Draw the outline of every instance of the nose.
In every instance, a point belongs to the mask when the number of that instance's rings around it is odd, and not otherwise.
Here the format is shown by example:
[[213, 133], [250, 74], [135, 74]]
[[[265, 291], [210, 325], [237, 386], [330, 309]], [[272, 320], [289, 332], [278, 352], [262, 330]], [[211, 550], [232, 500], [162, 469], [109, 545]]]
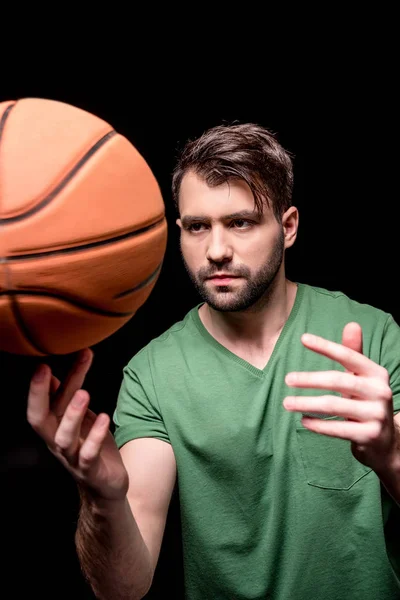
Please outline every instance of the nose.
[[206, 255], [207, 259], [211, 262], [220, 263], [230, 261], [232, 258], [232, 249], [225, 236], [223, 231], [215, 229], [210, 234], [208, 238], [208, 245]]

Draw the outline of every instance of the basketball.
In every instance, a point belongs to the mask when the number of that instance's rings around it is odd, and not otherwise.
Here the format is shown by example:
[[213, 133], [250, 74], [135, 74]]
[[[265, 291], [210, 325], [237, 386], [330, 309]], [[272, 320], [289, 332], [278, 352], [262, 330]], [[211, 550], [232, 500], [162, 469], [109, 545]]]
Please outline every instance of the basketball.
[[39, 356], [68, 354], [100, 342], [115, 332], [131, 319], [148, 298], [158, 279], [166, 251], [167, 227], [163, 198], [157, 181], [147, 162], [127, 137], [116, 132], [111, 125], [94, 114], [60, 101], [38, 98], [23, 98], [0, 103], [0, 350], [13, 354]]

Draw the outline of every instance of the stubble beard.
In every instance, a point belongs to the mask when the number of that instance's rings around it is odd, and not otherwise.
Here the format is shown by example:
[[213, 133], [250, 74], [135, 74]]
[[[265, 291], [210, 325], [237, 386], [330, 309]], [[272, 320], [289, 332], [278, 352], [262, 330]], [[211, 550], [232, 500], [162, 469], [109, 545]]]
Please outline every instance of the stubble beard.
[[259, 308], [267, 303], [274, 288], [275, 281], [284, 258], [284, 233], [281, 227], [278, 239], [275, 245], [271, 256], [267, 262], [260, 267], [256, 273], [252, 274], [249, 268], [244, 265], [238, 270], [231, 273], [244, 278], [245, 284], [235, 291], [236, 284], [230, 285], [211, 286], [205, 279], [218, 271], [229, 273], [231, 268], [227, 264], [211, 263], [207, 269], [201, 269], [196, 273], [190, 270], [181, 252], [183, 262], [188, 275], [201, 299], [214, 310], [224, 312], [231, 312], [246, 311]]

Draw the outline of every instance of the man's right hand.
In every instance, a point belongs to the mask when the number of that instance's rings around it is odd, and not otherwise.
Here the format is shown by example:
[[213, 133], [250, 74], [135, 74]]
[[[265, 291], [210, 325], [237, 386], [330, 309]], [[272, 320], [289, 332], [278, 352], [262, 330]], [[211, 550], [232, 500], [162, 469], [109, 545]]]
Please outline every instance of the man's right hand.
[[129, 478], [121, 457], [109, 427], [110, 419], [108, 415], [103, 413], [96, 416], [88, 407], [90, 398], [88, 392], [80, 388], [92, 363], [93, 354], [90, 348], [80, 351], [74, 365], [65, 381], [61, 383], [52, 373], [48, 365], [42, 363], [31, 380], [28, 398], [27, 419], [34, 430], [43, 438], [49, 449], [62, 463], [85, 491], [98, 500], [122, 500], [127, 494]]

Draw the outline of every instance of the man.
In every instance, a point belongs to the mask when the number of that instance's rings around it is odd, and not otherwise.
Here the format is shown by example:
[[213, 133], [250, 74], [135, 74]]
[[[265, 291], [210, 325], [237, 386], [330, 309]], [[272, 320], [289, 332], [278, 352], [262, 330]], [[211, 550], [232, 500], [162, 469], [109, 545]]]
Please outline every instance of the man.
[[77, 551], [84, 571], [98, 597], [112, 600], [142, 598], [149, 590], [159, 554], [171, 495], [177, 480], [180, 498], [186, 596], [189, 600], [308, 599], [384, 600], [400, 597], [398, 573], [399, 546], [390, 529], [399, 517], [400, 489], [399, 411], [400, 407], [400, 330], [390, 314], [356, 302], [342, 294], [286, 280], [284, 253], [297, 240], [298, 212], [291, 199], [293, 180], [291, 158], [267, 129], [251, 124], [215, 127], [185, 147], [173, 176], [173, 194], [178, 207], [182, 257], [191, 280], [204, 300], [171, 328], [136, 354], [126, 367], [114, 416], [115, 440], [109, 431], [109, 416], [90, 413], [88, 393], [81, 389], [91, 362], [91, 350], [85, 350], [66, 381], [61, 386], [44, 364], [32, 380], [28, 404], [28, 420], [76, 479], [83, 499], [76, 536]]

